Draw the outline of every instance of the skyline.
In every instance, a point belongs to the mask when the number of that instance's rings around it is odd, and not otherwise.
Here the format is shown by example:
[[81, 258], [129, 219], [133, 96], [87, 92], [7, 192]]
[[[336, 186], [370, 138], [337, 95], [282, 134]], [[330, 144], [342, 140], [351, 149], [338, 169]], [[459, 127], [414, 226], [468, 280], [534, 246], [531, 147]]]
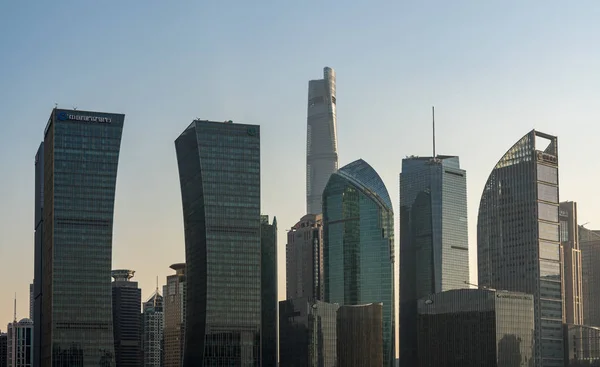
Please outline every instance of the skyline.
[[[503, 6], [465, 1], [455, 5], [437, 3], [409, 6], [391, 4], [387, 7], [359, 4], [351, 9], [342, 6], [333, 14], [317, 14], [306, 5], [273, 5], [255, 22], [247, 19], [250, 4], [231, 9], [193, 5], [186, 9], [151, 3], [145, 10], [128, 4], [105, 8], [66, 3], [42, 4], [33, 9], [19, 9], [13, 4], [0, 4], [0, 27], [12, 30], [0, 33], [0, 44], [10, 51], [0, 57], [0, 62], [0, 105], [5, 115], [0, 127], [0, 190], [0, 278], [12, 280], [0, 282], [0, 330], [12, 319], [12, 295], [17, 292], [19, 319], [28, 316], [28, 286], [33, 279], [34, 152], [42, 139], [46, 118], [56, 101], [59, 107], [125, 113], [126, 119], [117, 179], [112, 269], [135, 269], [145, 302], [153, 293], [157, 275], [162, 286], [171, 272], [169, 265], [185, 261], [180, 193], [173, 140], [195, 117], [262, 125], [262, 213], [278, 217], [279, 269], [279, 299], [285, 298], [285, 233], [305, 212], [306, 102], [307, 80], [319, 78], [324, 65], [337, 70], [339, 167], [362, 157], [377, 169], [390, 193], [394, 212], [398, 213], [398, 177], [401, 161], [406, 155], [431, 155], [431, 104], [437, 107], [437, 153], [458, 155], [467, 178], [471, 283], [476, 279], [476, 216], [482, 189], [492, 167], [519, 137], [534, 128], [560, 137], [561, 200], [578, 201], [580, 223], [591, 222], [588, 228], [600, 228], [600, 196], [593, 185], [597, 174], [588, 170], [585, 157], [593, 155], [599, 128], [592, 123], [599, 118], [592, 108], [600, 96], [599, 51], [589, 48], [600, 28], [592, 22], [600, 13], [600, 4], [585, 1], [570, 7], [546, 1], [543, 7], [502, 1]], [[331, 37], [335, 43], [320, 39], [309, 23], [321, 21], [331, 17]], [[80, 15], [69, 19], [68, 27], [50, 27], [66, 12]], [[214, 40], [202, 33], [218, 24], [222, 33]], [[88, 27], [89, 20], [104, 21], [104, 27]], [[398, 216], [395, 217], [396, 254], [398, 250]], [[374, 126], [377, 133], [365, 134], [365, 125]], [[368, 58], [357, 58], [357, 44]], [[205, 25], [192, 20], [196, 16], [208, 19]], [[120, 56], [105, 55], [109, 46]]]

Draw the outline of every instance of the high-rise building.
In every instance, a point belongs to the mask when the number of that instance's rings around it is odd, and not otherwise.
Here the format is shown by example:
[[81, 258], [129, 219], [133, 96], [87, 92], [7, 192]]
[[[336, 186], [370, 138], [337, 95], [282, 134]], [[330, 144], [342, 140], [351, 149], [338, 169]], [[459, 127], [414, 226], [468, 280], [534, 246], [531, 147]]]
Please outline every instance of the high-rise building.
[[521, 293], [480, 289], [457, 289], [426, 296], [418, 301], [418, 362], [415, 367], [443, 367], [466, 366], [504, 367], [516, 366], [533, 367], [534, 317], [533, 295]]
[[322, 210], [322, 194], [331, 174], [335, 172], [338, 168], [337, 129], [336, 106], [336, 83], [335, 72], [332, 68], [324, 67], [324, 79], [309, 80], [308, 93], [307, 122], [307, 162], [306, 173], [307, 207], [307, 214], [320, 214]]
[[579, 225], [579, 239], [582, 261], [582, 289], [584, 325], [589, 326], [600, 327], [600, 299], [600, 230], [591, 230]]
[[153, 295], [143, 304], [143, 341], [144, 367], [162, 367], [163, 363], [163, 335], [164, 321], [163, 304], [164, 300], [157, 288]]
[[141, 290], [138, 286], [137, 282], [131, 281], [135, 273], [133, 270], [122, 269], [112, 271], [112, 276], [114, 280], [112, 283], [112, 294], [113, 326], [115, 353], [115, 363], [116, 367], [140, 367], [142, 362], [141, 358], [142, 354], [142, 338], [140, 317], [141, 301]]
[[322, 215], [307, 214], [299, 222], [289, 230], [287, 234], [286, 257], [286, 299], [291, 299], [307, 297], [316, 300], [324, 300], [323, 277], [323, 236]]
[[218, 365], [260, 365], [261, 313], [260, 156], [260, 126], [225, 122], [226, 123], [196, 120], [175, 140], [181, 189], [186, 251], [186, 285], [187, 303], [184, 366], [188, 367]]
[[534, 295], [535, 325], [535, 365], [541, 367], [563, 367], [563, 304], [562, 295], [559, 218], [558, 146], [556, 137], [533, 130], [522, 138], [498, 161], [485, 184], [479, 208], [477, 229], [478, 233], [478, 268], [479, 286], [530, 294]]
[[44, 148], [43, 224], [42, 255], [42, 325], [41, 366], [101, 366], [114, 364], [114, 350], [110, 277], [111, 269], [114, 202], [117, 170], [124, 116], [119, 114], [72, 110], [63, 110], [54, 108], [45, 129]]
[[375, 303], [383, 303], [383, 366], [392, 367], [395, 361], [394, 246], [394, 223], [392, 206], [387, 189], [379, 176], [369, 164], [361, 159], [344, 166], [332, 175], [323, 193], [324, 251], [324, 271], [325, 301], [342, 305], [357, 305]]
[[43, 248], [42, 244], [43, 238], [43, 217], [44, 195], [44, 143], [42, 142], [38, 148], [35, 157], [35, 167], [34, 220], [34, 285], [33, 289], [34, 305], [34, 332], [33, 334], [34, 340], [33, 344], [34, 348], [34, 366], [41, 366], [41, 353], [42, 337], [43, 333], [42, 328], [44, 321], [42, 317], [42, 301], [43, 279], [42, 258]]
[[563, 282], [564, 292], [563, 296], [564, 304], [563, 322], [576, 325], [583, 325], [582, 268], [582, 258], [579, 243], [579, 233], [577, 221], [577, 203], [569, 201], [559, 203], [560, 238], [563, 263]]
[[[351, 367], [377, 367], [387, 365], [387, 360], [383, 354], [383, 335], [382, 331], [383, 321], [383, 310], [384, 306], [380, 303], [373, 303], [362, 305], [351, 305], [340, 306], [337, 312], [337, 354], [338, 366]], [[395, 365], [395, 353], [392, 360]]]
[[26, 318], [19, 321], [8, 324], [7, 337], [7, 367], [34, 367], [33, 360], [33, 324], [32, 320]]
[[337, 338], [336, 319], [339, 306], [304, 297], [305, 298], [290, 299], [279, 302], [280, 366], [293, 367], [337, 367], [337, 351], [336, 342]]
[[261, 307], [261, 341], [262, 349], [261, 354], [262, 362], [262, 366], [277, 366], [278, 356], [277, 318], [278, 306], [277, 257], [277, 221], [275, 217], [270, 225], [268, 215], [261, 215], [261, 290], [262, 294]]
[[176, 273], [168, 276], [167, 275], [166, 284], [163, 288], [164, 304], [164, 327], [163, 336], [164, 342], [163, 353], [164, 367], [181, 367], [183, 360], [183, 354], [185, 330], [185, 326], [184, 322], [185, 318], [185, 263], [178, 263], [170, 266]]
[[401, 365], [416, 366], [418, 353], [417, 336], [417, 300], [429, 294], [468, 287], [469, 278], [466, 171], [460, 168], [459, 156], [418, 157], [412, 156], [402, 160], [402, 172], [400, 176], [400, 230], [399, 323], [400, 334], [399, 341]]
[[4, 333], [0, 332], [0, 367], [7, 367], [7, 352], [8, 354], [7, 347], [7, 343], [8, 337], [6, 333]]
[[569, 367], [600, 366], [600, 328], [581, 325], [565, 324], [565, 345], [569, 346], [565, 350], [565, 366]]
[[34, 315], [34, 285], [32, 282], [29, 287], [29, 319], [33, 321]]

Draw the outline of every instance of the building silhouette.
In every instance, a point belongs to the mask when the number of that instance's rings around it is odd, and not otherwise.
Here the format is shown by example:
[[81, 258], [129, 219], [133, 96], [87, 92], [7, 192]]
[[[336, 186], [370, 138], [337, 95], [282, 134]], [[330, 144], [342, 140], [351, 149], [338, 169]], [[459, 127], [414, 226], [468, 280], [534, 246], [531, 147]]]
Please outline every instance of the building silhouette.
[[323, 234], [322, 215], [307, 214], [287, 232], [286, 259], [286, 298], [291, 299], [308, 297], [317, 300], [324, 300], [323, 275]]
[[368, 163], [360, 159], [345, 166], [332, 175], [323, 193], [324, 251], [324, 271], [325, 301], [347, 306], [374, 303], [383, 303], [383, 365], [391, 367], [395, 364], [394, 249], [394, 222], [392, 205], [386, 188], [380, 177]]
[[41, 259], [42, 269], [41, 366], [94, 366], [114, 363], [114, 349], [110, 279], [111, 269], [114, 202], [117, 170], [124, 116], [119, 114], [73, 110], [64, 110], [54, 108], [50, 116], [44, 134], [43, 234]]
[[261, 344], [261, 232], [260, 205], [260, 126], [225, 122], [226, 123], [196, 120], [175, 140], [181, 189], [186, 251], [186, 285], [187, 305], [184, 356], [184, 367], [220, 365], [259, 365]]
[[534, 295], [535, 323], [535, 365], [541, 367], [562, 367], [564, 362], [563, 333], [563, 309], [559, 227], [558, 149], [556, 137], [533, 130], [511, 147], [495, 166], [486, 182], [480, 202], [477, 228], [478, 234], [478, 268], [479, 286], [530, 294]]
[[579, 243], [579, 233], [577, 221], [577, 203], [568, 201], [559, 203], [560, 240], [562, 252], [563, 266], [564, 308], [563, 322], [568, 324], [583, 325], [583, 318], [582, 259]]
[[338, 168], [337, 129], [336, 106], [336, 82], [335, 71], [331, 68], [325, 66], [323, 79], [309, 80], [308, 93], [307, 122], [307, 161], [306, 174], [307, 196], [307, 214], [320, 214], [322, 210], [322, 194], [331, 174], [335, 172]]
[[164, 329], [163, 333], [164, 337], [164, 367], [182, 367], [185, 330], [185, 263], [178, 263], [170, 266], [176, 273], [168, 276], [166, 284], [163, 288], [164, 302]]
[[4, 333], [0, 332], [0, 367], [7, 367], [8, 365], [7, 356], [8, 358], [7, 341], [8, 337], [6, 333]]
[[7, 333], [7, 367], [34, 367], [33, 362], [33, 346], [32, 344], [34, 340], [33, 335], [33, 321], [26, 318], [17, 322], [16, 320], [12, 323], [8, 324]]
[[35, 156], [35, 175], [34, 212], [34, 284], [33, 290], [34, 306], [34, 314], [33, 318], [34, 322], [34, 330], [33, 334], [34, 340], [33, 344], [34, 348], [34, 366], [41, 366], [42, 325], [45, 323], [42, 317], [42, 301], [43, 279], [42, 259], [43, 247], [43, 217], [44, 195], [44, 143], [42, 142], [39, 146]]
[[133, 270], [122, 269], [112, 271], [112, 276], [114, 280], [112, 283], [112, 295], [113, 327], [115, 351], [115, 363], [116, 367], [140, 367], [142, 364], [142, 347], [141, 316], [140, 312], [141, 306], [141, 290], [138, 286], [137, 282], [131, 281], [135, 273]]
[[469, 281], [466, 172], [460, 168], [459, 157], [453, 156], [418, 157], [412, 156], [402, 160], [402, 172], [400, 176], [400, 255], [399, 296], [400, 361], [401, 365], [416, 366], [418, 353], [417, 338], [417, 300], [430, 294], [455, 289], [466, 288]]
[[261, 352], [262, 366], [277, 366], [278, 356], [277, 318], [278, 308], [277, 253], [277, 221], [274, 216], [273, 222], [269, 224], [269, 217], [266, 215], [261, 215], [261, 290], [262, 294], [261, 307], [261, 342], [262, 348]]
[[156, 290], [153, 294], [143, 305], [143, 341], [144, 367], [163, 367], [163, 337], [164, 321], [163, 296], [158, 292], [158, 286]]
[[[383, 365], [387, 365], [387, 360], [384, 356], [383, 339], [383, 305], [380, 303], [372, 303], [374, 304], [340, 306], [337, 312], [337, 354], [338, 366], [351, 367], [378, 367]], [[392, 362], [395, 364], [395, 354]]]
[[579, 226], [579, 238], [582, 261], [582, 285], [583, 311], [584, 325], [589, 326], [600, 327], [600, 308], [597, 306], [600, 305], [600, 266], [597, 265], [600, 264], [600, 231], [587, 229], [583, 226]]

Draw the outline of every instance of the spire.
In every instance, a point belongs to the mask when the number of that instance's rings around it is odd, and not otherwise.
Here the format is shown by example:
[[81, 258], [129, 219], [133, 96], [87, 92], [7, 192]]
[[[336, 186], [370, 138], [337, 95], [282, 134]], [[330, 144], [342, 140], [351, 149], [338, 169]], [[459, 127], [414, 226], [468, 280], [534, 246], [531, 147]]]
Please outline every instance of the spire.
[[17, 302], [17, 298], [16, 293], [15, 291], [14, 302], [14, 321], [16, 324], [17, 320], [16, 312]]
[[436, 107], [432, 106], [432, 126], [433, 132], [432, 130], [433, 136], [433, 158], [436, 158], [436, 152], [435, 133], [435, 108]]

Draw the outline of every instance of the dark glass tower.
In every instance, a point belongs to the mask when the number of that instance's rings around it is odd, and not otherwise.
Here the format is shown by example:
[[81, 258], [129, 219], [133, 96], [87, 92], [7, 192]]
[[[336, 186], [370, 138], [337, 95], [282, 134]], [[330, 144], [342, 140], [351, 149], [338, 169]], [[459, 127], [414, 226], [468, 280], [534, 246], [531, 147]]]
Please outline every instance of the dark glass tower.
[[460, 288], [466, 288], [469, 281], [467, 207], [466, 172], [460, 168], [459, 156], [413, 157], [402, 159], [402, 172], [400, 176], [400, 270], [399, 282], [400, 302], [400, 341], [400, 365], [417, 366], [417, 300], [430, 294]]
[[42, 255], [42, 340], [41, 367], [60, 366], [114, 366], [114, 350], [110, 277], [111, 273], [113, 220], [116, 178], [124, 115], [86, 111], [53, 109], [46, 128], [44, 144], [44, 197]]
[[323, 193], [324, 255], [324, 271], [325, 301], [342, 305], [358, 305], [376, 303], [383, 303], [383, 354], [384, 366], [392, 367], [395, 362], [394, 247], [394, 226], [392, 205], [386, 188], [380, 177], [371, 166], [361, 159], [345, 166], [332, 175]]
[[113, 270], [112, 275], [114, 279], [112, 287], [113, 325], [116, 367], [140, 367], [142, 362], [141, 357], [142, 353], [141, 336], [141, 319], [140, 315], [141, 303], [141, 290], [138, 286], [138, 283], [129, 280], [134, 276], [135, 271], [131, 270]]
[[35, 192], [34, 196], [35, 200], [34, 207], [35, 211], [34, 216], [34, 284], [33, 288], [34, 308], [34, 313], [33, 317], [34, 323], [34, 330], [33, 334], [34, 340], [33, 344], [34, 352], [34, 366], [41, 366], [41, 358], [42, 328], [44, 321], [42, 315], [42, 299], [43, 279], [42, 258], [43, 248], [42, 244], [43, 238], [43, 217], [44, 195], [44, 143], [42, 142], [37, 151], [35, 158]]
[[382, 324], [383, 326], [383, 306], [380, 302], [371, 304], [359, 305], [348, 305], [340, 306], [337, 312], [337, 366], [351, 367], [378, 366], [386, 365], [387, 359], [384, 358], [383, 353]]
[[277, 222], [274, 216], [272, 224], [269, 224], [269, 217], [264, 214], [261, 218], [261, 289], [262, 293], [261, 310], [261, 320], [262, 366], [277, 366], [277, 353], [278, 349], [277, 326], [278, 296], [277, 267]]
[[496, 164], [485, 185], [480, 204], [477, 227], [478, 233], [478, 269], [479, 285], [496, 289], [527, 293], [534, 295], [535, 341], [535, 365], [541, 367], [563, 367], [563, 305], [561, 277], [562, 266], [560, 253], [559, 220], [558, 149], [556, 137], [533, 130], [518, 141]]
[[260, 126], [195, 120], [175, 141], [181, 190], [186, 249], [186, 267], [187, 303], [184, 363], [185, 367], [230, 365], [237, 366], [260, 366], [261, 295], [261, 232], [260, 205]]

